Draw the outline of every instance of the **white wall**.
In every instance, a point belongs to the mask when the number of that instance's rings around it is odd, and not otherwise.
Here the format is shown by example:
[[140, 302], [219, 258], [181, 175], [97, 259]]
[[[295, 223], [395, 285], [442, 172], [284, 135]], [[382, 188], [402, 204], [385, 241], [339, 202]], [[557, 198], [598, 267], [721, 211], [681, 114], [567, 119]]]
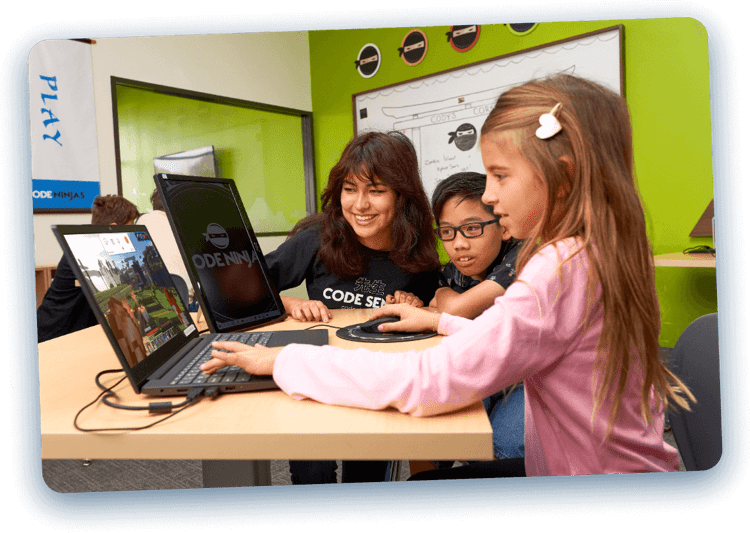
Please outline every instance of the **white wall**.
[[[306, 111], [312, 111], [308, 32], [289, 32], [97, 39], [92, 46], [92, 54], [101, 194], [117, 194], [110, 78], [112, 76]], [[37, 266], [56, 265], [63, 254], [50, 229], [51, 224], [90, 224], [90, 214], [50, 215], [36, 214], [34, 218], [35, 262]], [[265, 254], [273, 251], [284, 238], [262, 238], [258, 239]], [[304, 290], [299, 294], [306, 298]]]

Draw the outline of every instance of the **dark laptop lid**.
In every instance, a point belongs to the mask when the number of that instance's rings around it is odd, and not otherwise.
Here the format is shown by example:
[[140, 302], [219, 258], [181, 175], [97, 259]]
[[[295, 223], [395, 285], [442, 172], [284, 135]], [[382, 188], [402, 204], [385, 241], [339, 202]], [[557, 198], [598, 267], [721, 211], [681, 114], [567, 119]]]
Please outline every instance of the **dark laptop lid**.
[[52, 228], [91, 306], [106, 334], [136, 392], [140, 394], [141, 388], [151, 375], [193, 339], [198, 338], [198, 332], [145, 226], [57, 225]]
[[212, 332], [227, 332], [257, 327], [286, 318], [280, 296], [269, 276], [266, 263], [234, 182], [228, 179], [164, 174], [155, 174], [154, 179], [198, 299]]

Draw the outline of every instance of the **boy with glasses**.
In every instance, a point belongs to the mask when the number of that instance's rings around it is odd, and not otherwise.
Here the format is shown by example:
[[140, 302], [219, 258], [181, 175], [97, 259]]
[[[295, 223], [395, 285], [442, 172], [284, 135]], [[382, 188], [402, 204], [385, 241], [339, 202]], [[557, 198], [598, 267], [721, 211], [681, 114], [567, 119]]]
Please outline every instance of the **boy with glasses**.
[[512, 238], [499, 223], [491, 208], [480, 201], [485, 188], [486, 176], [475, 172], [463, 172], [452, 175], [438, 184], [432, 196], [432, 208], [438, 226], [435, 232], [442, 242], [451, 261], [440, 270], [440, 286], [429, 306], [438, 311], [473, 319], [494, 303], [495, 298], [503, 295], [516, 276], [515, 264], [522, 242]]
[[[432, 196], [432, 207], [437, 226], [435, 233], [442, 242], [451, 261], [440, 269], [440, 283], [430, 307], [437, 311], [473, 319], [493, 304], [496, 298], [502, 296], [516, 277], [515, 264], [522, 242], [511, 237], [499, 223], [491, 208], [481, 202], [486, 182], [486, 175], [473, 172], [463, 172], [452, 175], [438, 184]], [[524, 400], [523, 385], [519, 383], [483, 400], [493, 429], [493, 449], [496, 459], [524, 457]], [[440, 461], [438, 467], [450, 466], [453, 462]]]

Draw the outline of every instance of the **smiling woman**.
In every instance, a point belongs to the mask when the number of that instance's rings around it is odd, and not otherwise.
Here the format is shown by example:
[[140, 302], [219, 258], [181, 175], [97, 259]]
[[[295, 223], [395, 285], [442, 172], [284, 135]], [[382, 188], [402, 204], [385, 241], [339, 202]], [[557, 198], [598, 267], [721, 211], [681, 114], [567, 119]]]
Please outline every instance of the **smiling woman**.
[[371, 249], [383, 251], [390, 251], [391, 241], [391, 227], [393, 222], [396, 199], [396, 194], [391, 187], [387, 186], [376, 176], [372, 182], [353, 176], [345, 179], [341, 195], [341, 205], [343, 216], [356, 234], [360, 243]]
[[[299, 320], [328, 320], [329, 310], [344, 307], [379, 307], [386, 303], [405, 302], [420, 306], [431, 299], [437, 285], [437, 270], [439, 262], [432, 230], [433, 221], [428, 201], [421, 184], [415, 152], [408, 139], [396, 133], [369, 132], [353, 139], [345, 148], [340, 159], [330, 172], [327, 186], [321, 196], [322, 212], [304, 219], [291, 231], [289, 239], [267, 257], [270, 272], [279, 290], [295, 287], [306, 281], [309, 300], [283, 298], [288, 313]], [[333, 294], [350, 294], [350, 298], [334, 299]]]
[[[300, 321], [326, 321], [331, 317], [329, 309], [352, 308], [377, 308], [387, 303], [406, 303], [420, 308], [433, 298], [438, 283], [437, 270], [440, 265], [433, 232], [433, 217], [420, 179], [416, 154], [409, 140], [397, 133], [370, 132], [354, 138], [345, 148], [339, 161], [331, 170], [326, 188], [321, 196], [322, 212], [304, 219], [294, 228], [285, 242], [266, 257], [271, 277], [280, 291], [306, 283], [309, 300], [282, 297], [286, 312]], [[297, 484], [335, 482], [336, 461], [291, 461], [292, 482]], [[384, 481], [387, 462], [343, 462], [343, 481]]]

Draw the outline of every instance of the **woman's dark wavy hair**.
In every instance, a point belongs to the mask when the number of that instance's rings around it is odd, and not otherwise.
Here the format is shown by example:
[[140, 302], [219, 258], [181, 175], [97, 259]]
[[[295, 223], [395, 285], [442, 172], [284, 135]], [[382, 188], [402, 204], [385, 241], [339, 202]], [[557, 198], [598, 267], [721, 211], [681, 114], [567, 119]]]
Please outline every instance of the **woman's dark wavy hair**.
[[352, 278], [362, 274], [366, 268], [366, 259], [362, 256], [357, 235], [342, 215], [341, 196], [344, 180], [351, 176], [374, 183], [376, 176], [396, 193], [395, 216], [392, 225], [390, 257], [398, 267], [407, 272], [415, 273], [436, 269], [440, 264], [433, 232], [433, 219], [428, 200], [421, 183], [416, 152], [408, 138], [397, 132], [368, 132], [354, 138], [346, 146], [339, 161], [330, 172], [327, 185], [321, 196], [322, 212], [310, 216], [299, 222], [291, 232], [290, 236], [314, 224], [319, 224], [322, 228], [319, 256], [327, 270], [343, 278]]

